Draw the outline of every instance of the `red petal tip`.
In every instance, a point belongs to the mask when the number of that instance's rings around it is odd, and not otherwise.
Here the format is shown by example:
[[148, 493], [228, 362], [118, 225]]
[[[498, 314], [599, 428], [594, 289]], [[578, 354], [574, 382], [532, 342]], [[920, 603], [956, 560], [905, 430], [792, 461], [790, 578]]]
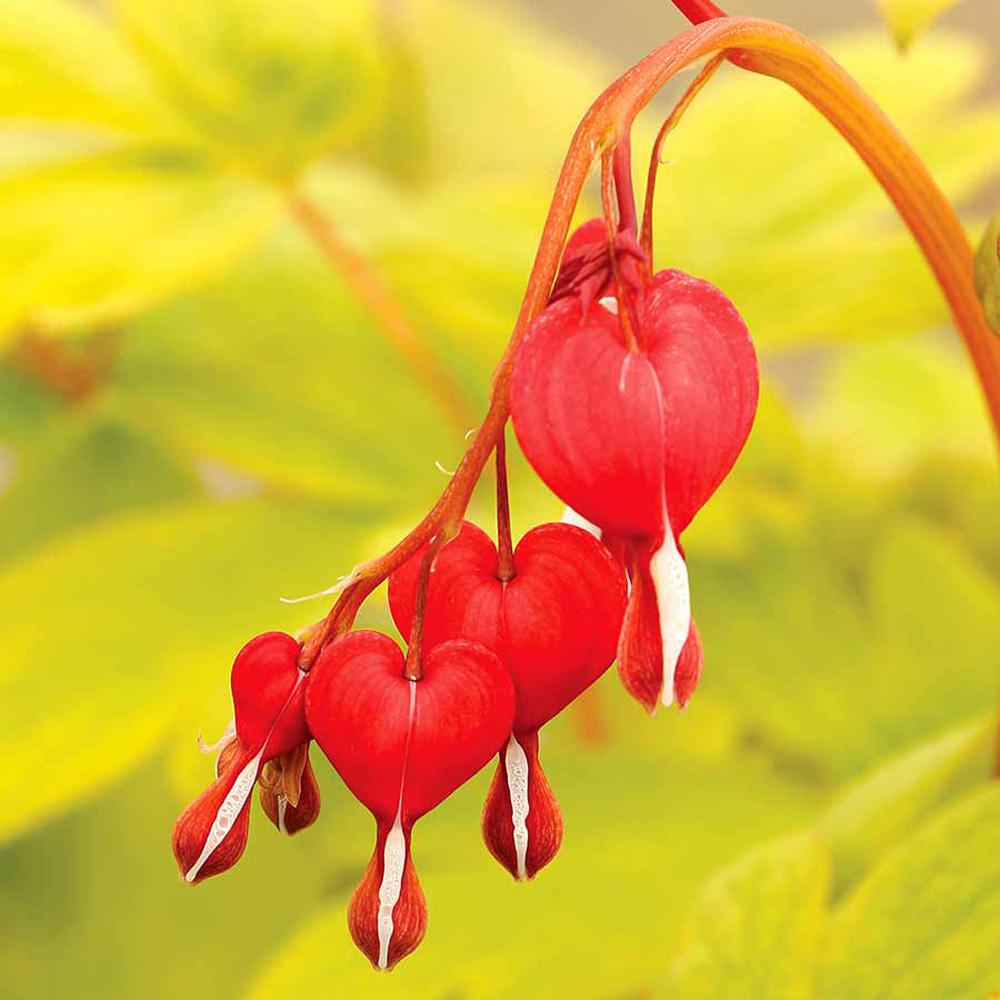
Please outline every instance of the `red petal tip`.
[[183, 811], [175, 824], [172, 835], [172, 847], [183, 879], [190, 884], [197, 884], [206, 878], [230, 869], [239, 859], [245, 849], [249, 827], [249, 806], [259, 764], [259, 757], [251, 758], [244, 750], [229, 756], [221, 776]]
[[498, 766], [488, 793], [482, 817], [482, 830], [485, 843], [491, 854], [518, 881], [530, 880], [555, 857], [561, 844], [563, 833], [563, 821], [553, 792], [539, 762], [537, 730], [512, 735], [506, 747], [500, 751]]
[[425, 933], [427, 924], [426, 904], [410, 855], [410, 830], [400, 825], [380, 821], [374, 853], [348, 907], [348, 924], [352, 939], [377, 971], [388, 971], [418, 947]]

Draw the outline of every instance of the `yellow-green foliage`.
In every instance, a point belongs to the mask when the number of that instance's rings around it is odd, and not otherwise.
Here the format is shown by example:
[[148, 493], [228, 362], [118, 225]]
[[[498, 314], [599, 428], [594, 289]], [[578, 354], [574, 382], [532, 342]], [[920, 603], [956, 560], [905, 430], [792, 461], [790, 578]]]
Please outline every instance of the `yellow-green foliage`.
[[[619, 68], [497, 8], [461, 0], [416, 0], [387, 25], [368, 4], [240, 0], [117, 0], [99, 14], [70, 0], [0, 0], [0, 338], [11, 350], [0, 363], [0, 759], [0, 911], [3, 1000], [286, 1000], [290, 997], [573, 1000], [980, 1000], [999, 987], [998, 793], [984, 789], [989, 743], [981, 716], [996, 702], [1000, 543], [993, 447], [979, 393], [928, 271], [872, 179], [830, 128], [781, 85], [725, 67], [667, 143], [657, 205], [657, 260], [718, 282], [743, 311], [761, 349], [766, 389], [752, 442], [733, 475], [685, 536], [707, 669], [690, 710], [645, 721], [611, 676], [545, 734], [545, 764], [566, 818], [562, 855], [531, 887], [513, 886], [478, 841], [484, 774], [420, 823], [414, 850], [431, 911], [427, 941], [390, 977], [375, 977], [346, 934], [344, 904], [372, 849], [371, 820], [314, 755], [325, 801], [319, 825], [288, 843], [255, 814], [247, 855], [235, 870], [193, 891], [179, 882], [167, 840], [174, 815], [210, 778], [212, 766], [194, 747], [228, 721], [227, 672], [235, 649], [256, 630], [304, 626], [326, 609], [276, 600], [319, 590], [396, 540], [433, 501], [464, 442], [285, 211], [286, 187], [299, 184], [389, 280], [441, 361], [482, 409], [491, 368], [511, 329], [559, 163], [579, 116]], [[896, 118], [953, 198], [966, 198], [1000, 168], [996, 107], [971, 101], [987, 59], [970, 39], [930, 33], [905, 61], [882, 36], [835, 39], [831, 49]], [[116, 357], [105, 384], [83, 404], [67, 405], [22, 371], [14, 348], [28, 328], [80, 351], [111, 337]], [[511, 488], [519, 527], [559, 515], [560, 507], [514, 455]], [[633, 140], [643, 156], [658, 122], [644, 117]], [[362, 620], [389, 628], [380, 594]], [[489, 483], [474, 511], [489, 525]]]

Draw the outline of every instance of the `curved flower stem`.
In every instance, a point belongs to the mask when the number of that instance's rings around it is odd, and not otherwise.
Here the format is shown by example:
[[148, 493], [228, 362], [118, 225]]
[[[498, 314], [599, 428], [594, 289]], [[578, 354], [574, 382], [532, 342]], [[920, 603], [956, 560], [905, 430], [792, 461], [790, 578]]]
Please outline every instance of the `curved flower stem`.
[[[614, 203], [614, 196], [617, 189], [620, 205], [623, 198], [631, 202], [631, 185], [624, 195], [617, 187], [617, 171], [613, 170], [612, 157], [607, 151], [602, 158], [601, 181], [601, 194], [608, 249], [618, 305], [618, 321], [625, 344], [631, 352], [638, 352], [639, 348], [635, 333], [637, 325], [633, 310], [632, 297], [625, 294], [617, 255], [615, 249], [615, 233], [626, 227], [620, 215], [616, 226]], [[632, 219], [636, 218], [632, 201]]]
[[440, 533], [432, 541], [422, 559], [418, 581], [413, 620], [411, 628], [403, 676], [408, 680], [419, 681], [423, 675], [423, 643], [427, 604], [427, 598], [431, 568], [438, 552], [446, 540]]
[[[387, 575], [442, 529], [456, 531], [473, 489], [508, 417], [507, 394], [514, 354], [528, 326], [546, 304], [579, 196], [596, 156], [603, 156], [628, 135], [635, 117], [674, 74], [697, 60], [724, 50], [739, 50], [730, 57], [744, 67], [779, 78], [797, 90], [829, 120], [856, 150], [885, 189], [920, 246], [943, 291], [980, 378], [998, 438], [1000, 434], [1000, 340], [988, 329], [972, 284], [973, 252], [959, 219], [921, 161], [886, 116], [833, 59], [805, 37], [785, 26], [753, 18], [722, 17], [694, 26], [645, 57], [610, 86], [592, 105], [576, 130], [560, 174], [514, 331], [494, 374], [489, 409], [459, 467], [433, 508], [409, 535], [383, 556], [360, 567], [326, 618], [308, 632], [300, 663], [306, 670], [327, 640], [350, 626], [361, 603]], [[696, 12], [705, 4], [686, 2]]]
[[510, 517], [509, 493], [506, 460], [505, 430], [503, 427], [498, 436], [495, 449], [498, 565], [498, 578], [505, 583], [513, 579], [515, 575]]
[[475, 415], [467, 406], [461, 389], [435, 359], [400, 305], [383, 281], [363, 257], [342, 240], [329, 219], [317, 205], [300, 192], [294, 190], [288, 194], [289, 207], [293, 218], [373, 317], [393, 347], [405, 360], [457, 429], [463, 432], [475, 421]]
[[644, 208], [639, 242], [648, 259], [652, 262], [653, 254], [653, 238], [652, 227], [656, 182], [661, 159], [662, 147], [666, 138], [677, 126], [691, 103], [713, 76], [727, 56], [722, 52], [712, 57], [699, 72], [661, 126], [654, 143], [650, 158], [645, 193]]
[[620, 137], [613, 150], [613, 169], [614, 185], [618, 201], [619, 229], [637, 230], [638, 226], [631, 165], [631, 144], [629, 134]]

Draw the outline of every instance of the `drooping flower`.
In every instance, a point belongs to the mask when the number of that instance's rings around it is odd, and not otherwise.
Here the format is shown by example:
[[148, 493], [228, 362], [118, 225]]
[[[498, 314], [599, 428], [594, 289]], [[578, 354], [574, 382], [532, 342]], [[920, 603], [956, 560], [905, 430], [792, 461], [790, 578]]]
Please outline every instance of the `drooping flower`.
[[[483, 814], [483, 835], [490, 852], [518, 879], [532, 878], [559, 850], [563, 822], [554, 796], [538, 761], [538, 729], [560, 712], [610, 667], [613, 659], [625, 604], [624, 572], [604, 546], [584, 530], [565, 524], [542, 524], [526, 533], [513, 552], [513, 575], [502, 580], [497, 547], [484, 531], [466, 520], [457, 536], [436, 554], [429, 580], [423, 641], [430, 647], [454, 638], [473, 639], [495, 652], [511, 675], [516, 693], [516, 711], [511, 733], [503, 748]], [[410, 635], [421, 566], [426, 549], [422, 549], [389, 577], [389, 600], [393, 618], [405, 638]]]
[[746, 326], [728, 299], [715, 286], [673, 269], [644, 278], [642, 267], [633, 267], [616, 295], [585, 304], [572, 293], [551, 303], [528, 329], [515, 355], [509, 405], [518, 442], [538, 474], [565, 503], [602, 530], [609, 548], [620, 547], [632, 586], [618, 646], [619, 671], [626, 688], [652, 712], [658, 701], [686, 703], [701, 672], [701, 641], [691, 617], [688, 577], [680, 535], [730, 471], [748, 436], [756, 410], [759, 381], [755, 354]]
[[325, 648], [311, 671], [306, 696], [306, 713], [313, 736], [354, 795], [374, 814], [377, 828], [375, 852], [348, 908], [348, 923], [353, 940], [377, 969], [389, 969], [417, 947], [426, 930], [426, 906], [411, 857], [410, 842], [413, 824], [481, 769], [497, 752], [509, 735], [514, 713], [514, 686], [497, 656], [481, 644], [459, 639], [430, 648], [423, 656], [422, 678], [413, 681], [404, 676], [405, 660], [394, 640], [373, 631], [357, 631], [340, 637]]
[[232, 666], [231, 685], [235, 716], [235, 730], [220, 749], [216, 781], [181, 813], [172, 832], [172, 847], [183, 878], [192, 885], [228, 869], [240, 859], [247, 840], [252, 792], [266, 763], [294, 752], [309, 741], [304, 712], [305, 676], [298, 668], [299, 643], [291, 636], [277, 631], [256, 636], [241, 649]]

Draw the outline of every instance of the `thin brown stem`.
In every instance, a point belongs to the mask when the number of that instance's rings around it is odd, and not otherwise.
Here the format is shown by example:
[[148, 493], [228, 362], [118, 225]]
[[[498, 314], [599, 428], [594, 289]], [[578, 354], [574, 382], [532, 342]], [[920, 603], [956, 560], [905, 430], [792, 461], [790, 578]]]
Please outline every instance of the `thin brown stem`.
[[636, 322], [632, 312], [632, 297], [624, 294], [624, 288], [616, 248], [615, 238], [620, 226], [616, 226], [614, 215], [614, 200], [615, 182], [612, 167], [612, 155], [607, 151], [602, 158], [601, 186], [602, 202], [608, 245], [608, 253], [614, 281], [618, 306], [618, 320], [626, 346], [633, 352], [639, 349], [635, 332]]
[[726, 52], [719, 52], [707, 62], [686, 90], [661, 127], [654, 143], [649, 163], [640, 240], [640, 244], [648, 259], [652, 262], [653, 242], [652, 217], [656, 182], [661, 161], [662, 147], [666, 138], [677, 126], [688, 108], [719, 67], [726, 60]]
[[501, 429], [497, 439], [495, 456], [496, 472], [496, 493], [498, 544], [498, 576], [501, 581], [507, 582], [514, 578], [515, 574], [511, 528], [507, 470], [506, 463], [505, 429]]
[[423, 675], [422, 664], [424, 628], [425, 624], [430, 571], [441, 544], [436, 536], [429, 546], [422, 559], [416, 594], [414, 613], [410, 634], [403, 676], [410, 680], [419, 681]]
[[112, 365], [117, 343], [117, 331], [107, 331], [96, 335], [83, 347], [72, 347], [58, 340], [47, 337], [30, 328], [23, 332], [14, 345], [9, 356], [14, 367], [44, 386], [65, 403], [78, 404], [89, 398], [105, 379]]
[[619, 228], [623, 230], [630, 229], [635, 231], [638, 225], [631, 165], [631, 145], [629, 133], [625, 132], [618, 140], [614, 147], [612, 159], [615, 191], [617, 196], [619, 215]]
[[456, 428], [463, 431], [476, 421], [466, 402], [461, 389], [436, 359], [388, 286], [366, 260], [342, 239], [330, 220], [314, 202], [300, 192], [290, 192], [289, 205], [292, 216], [298, 224], [373, 317], [390, 344], [405, 360], [420, 382], [440, 406]]

